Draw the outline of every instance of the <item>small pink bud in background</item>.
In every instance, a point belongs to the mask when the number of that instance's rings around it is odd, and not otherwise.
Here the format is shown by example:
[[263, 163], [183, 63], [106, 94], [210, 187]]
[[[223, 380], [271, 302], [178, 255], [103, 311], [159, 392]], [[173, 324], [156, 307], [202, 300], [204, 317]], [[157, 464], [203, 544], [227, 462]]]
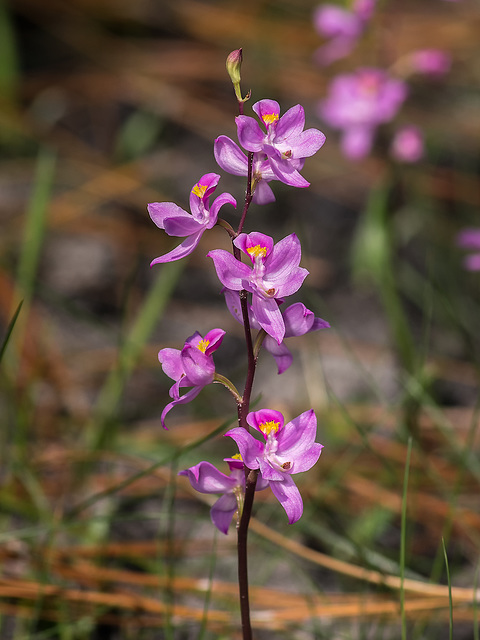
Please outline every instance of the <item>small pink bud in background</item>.
[[419, 161], [424, 156], [424, 143], [422, 131], [414, 125], [407, 125], [397, 131], [392, 142], [390, 151], [393, 158], [400, 162], [411, 163]]
[[439, 49], [420, 49], [410, 54], [410, 62], [411, 66], [415, 72], [421, 73], [433, 76], [442, 76], [449, 72], [451, 65], [451, 56], [447, 53]]

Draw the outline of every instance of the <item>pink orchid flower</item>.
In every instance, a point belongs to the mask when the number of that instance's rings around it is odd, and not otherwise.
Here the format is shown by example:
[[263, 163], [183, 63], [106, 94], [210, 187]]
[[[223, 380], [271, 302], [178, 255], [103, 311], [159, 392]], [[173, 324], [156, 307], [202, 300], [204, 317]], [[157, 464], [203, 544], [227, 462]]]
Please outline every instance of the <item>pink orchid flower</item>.
[[216, 224], [220, 208], [227, 203], [231, 204], [236, 208], [236, 201], [231, 194], [224, 193], [217, 197], [210, 207], [209, 200], [210, 196], [215, 190], [220, 178], [218, 174], [211, 173], [203, 175], [193, 187], [190, 194], [190, 214], [174, 203], [170, 202], [159, 203], [155, 202], [148, 205], [148, 211], [151, 218], [158, 228], [165, 230], [167, 235], [185, 237], [184, 241], [170, 252], [154, 259], [151, 264], [172, 262], [187, 256], [196, 248], [205, 230], [210, 229]]
[[299, 289], [308, 273], [306, 269], [299, 267], [301, 256], [300, 242], [295, 234], [289, 235], [275, 245], [271, 237], [258, 232], [248, 234], [242, 233], [234, 240], [234, 244], [250, 259], [252, 267], [240, 262], [229, 252], [221, 249], [210, 251], [207, 255], [213, 259], [217, 275], [223, 286], [234, 291], [246, 290], [252, 293], [252, 310], [259, 324], [280, 345], [285, 336], [285, 324], [277, 300], [294, 293]]
[[263, 479], [268, 481], [273, 493], [285, 510], [290, 524], [297, 522], [303, 513], [303, 502], [298, 489], [292, 477], [293, 474], [309, 470], [319, 459], [323, 445], [315, 442], [317, 422], [313, 409], [306, 412], [284, 425], [284, 416], [276, 410], [266, 409], [249, 413], [247, 417], [247, 423], [264, 437], [263, 443], [243, 428], [239, 427], [230, 430], [225, 435], [235, 439], [243, 461], [249, 469], [259, 469]]
[[[158, 358], [166, 375], [175, 381], [169, 392], [172, 402], [168, 403], [161, 414], [161, 421], [163, 428], [168, 429], [165, 425], [165, 417], [174, 406], [187, 403], [193, 400], [205, 386], [213, 382], [215, 374], [215, 367], [212, 354], [221, 346], [225, 331], [219, 329], [213, 329], [206, 334], [204, 339], [198, 331], [187, 339], [182, 350], [166, 348], [159, 351]], [[193, 387], [190, 391], [180, 396], [181, 387]]]

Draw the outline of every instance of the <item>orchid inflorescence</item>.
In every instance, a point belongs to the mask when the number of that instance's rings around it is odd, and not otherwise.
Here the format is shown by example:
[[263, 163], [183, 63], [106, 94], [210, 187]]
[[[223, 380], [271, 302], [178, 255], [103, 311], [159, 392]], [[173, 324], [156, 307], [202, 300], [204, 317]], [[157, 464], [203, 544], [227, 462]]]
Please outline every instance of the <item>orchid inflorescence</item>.
[[269, 486], [285, 510], [290, 523], [296, 522], [304, 512], [302, 500], [292, 475], [308, 470], [317, 462], [323, 446], [315, 442], [317, 422], [312, 409], [287, 422], [279, 410], [265, 409], [249, 412], [249, 403], [257, 359], [262, 348], [274, 356], [279, 374], [284, 373], [292, 363], [293, 357], [284, 340], [330, 326], [299, 302], [286, 306], [284, 300], [299, 290], [309, 272], [300, 266], [302, 245], [294, 233], [276, 242], [269, 235], [255, 231], [243, 232], [245, 217], [251, 202], [262, 205], [276, 200], [270, 182], [279, 181], [294, 187], [305, 188], [310, 184], [301, 174], [305, 159], [315, 154], [324, 144], [325, 135], [317, 129], [305, 129], [305, 114], [302, 105], [293, 106], [282, 115], [280, 105], [274, 100], [267, 99], [256, 102], [252, 108], [258, 119], [243, 114], [243, 106], [250, 96], [242, 98], [239, 85], [240, 81], [241, 49], [228, 56], [227, 69], [234, 85], [240, 113], [235, 119], [239, 144], [222, 134], [214, 142], [214, 156], [220, 168], [229, 173], [247, 178], [245, 202], [237, 230], [219, 216], [225, 205], [238, 206], [235, 197], [223, 192], [210, 202], [222, 177], [215, 173], [206, 173], [192, 186], [188, 211], [171, 202], [155, 202], [148, 205], [148, 212], [154, 223], [168, 234], [183, 239], [174, 249], [154, 259], [150, 265], [171, 262], [186, 257], [196, 249], [203, 234], [217, 224], [226, 229], [232, 239], [232, 253], [219, 248], [209, 251], [228, 309], [235, 319], [244, 325], [246, 341], [248, 369], [243, 396], [239, 393], [233, 383], [216, 371], [213, 356], [225, 337], [223, 329], [215, 328], [202, 335], [197, 331], [188, 337], [181, 349], [163, 348], [158, 355], [163, 370], [174, 382], [169, 393], [171, 401], [166, 404], [161, 415], [162, 426], [166, 429], [167, 414], [176, 406], [192, 401], [207, 384], [221, 382], [234, 395], [238, 412], [238, 426], [225, 434], [235, 442], [239, 452], [226, 460], [230, 473], [226, 475], [207, 460], [181, 472], [198, 492], [222, 494], [211, 509], [211, 521], [225, 535], [236, 512], [238, 527], [241, 520], [247, 484], [254, 492]]

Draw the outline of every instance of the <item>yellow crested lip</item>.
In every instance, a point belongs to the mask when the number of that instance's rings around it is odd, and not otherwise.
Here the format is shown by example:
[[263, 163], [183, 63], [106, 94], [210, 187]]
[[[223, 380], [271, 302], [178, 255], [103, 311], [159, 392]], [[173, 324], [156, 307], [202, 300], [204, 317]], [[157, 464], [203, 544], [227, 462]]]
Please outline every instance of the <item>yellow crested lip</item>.
[[203, 198], [205, 194], [208, 187], [207, 185], [203, 185], [199, 183], [197, 183], [192, 189], [192, 193], [200, 198]]
[[262, 117], [263, 122], [268, 126], [278, 121], [280, 115], [273, 113], [270, 114], [264, 114]]
[[198, 343], [197, 348], [203, 353], [205, 353], [211, 341], [203, 339]]
[[247, 249], [248, 254], [254, 258], [262, 258], [266, 257], [267, 253], [267, 248], [265, 247], [261, 247], [260, 245], [256, 245], [253, 247], [251, 247]]
[[259, 427], [262, 432], [267, 438], [272, 432], [273, 434], [277, 433], [280, 427], [280, 423], [272, 420], [267, 422], [266, 422], [259, 425]]

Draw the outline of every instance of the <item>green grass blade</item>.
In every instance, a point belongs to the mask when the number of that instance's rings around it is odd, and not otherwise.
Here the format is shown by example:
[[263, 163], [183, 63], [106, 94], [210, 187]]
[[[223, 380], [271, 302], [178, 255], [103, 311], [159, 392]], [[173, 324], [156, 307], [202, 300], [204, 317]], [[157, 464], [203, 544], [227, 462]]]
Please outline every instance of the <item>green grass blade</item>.
[[177, 261], [163, 266], [141, 309], [138, 314], [134, 324], [120, 349], [117, 366], [109, 375], [98, 397], [93, 421], [87, 428], [87, 448], [94, 450], [102, 448], [114, 435], [115, 428], [113, 420], [122, 396], [125, 385], [137, 362], [151, 334], [165, 311], [166, 307], [181, 274], [186, 265], [185, 261]]
[[45, 228], [46, 214], [54, 176], [56, 159], [54, 154], [48, 150], [41, 150], [38, 158], [33, 189], [26, 215], [26, 223], [22, 251], [18, 267], [17, 281], [19, 289], [27, 304], [29, 303], [33, 292], [37, 271], [39, 258], [44, 236]]
[[92, 506], [101, 500], [107, 498], [153, 472], [158, 468], [165, 466], [173, 461], [178, 459], [182, 455], [198, 447], [226, 430], [237, 418], [233, 417], [224, 422], [212, 431], [182, 448], [177, 449], [161, 460], [153, 464], [146, 469], [136, 473], [112, 487], [91, 496], [71, 510], [67, 516], [68, 521], [77, 517], [79, 513]]
[[9, 324], [7, 328], [6, 333], [4, 339], [0, 348], [0, 362], [1, 362], [9, 341], [14, 327], [16, 323], [21, 310], [23, 304], [23, 300], [21, 300], [17, 307]]
[[442, 542], [444, 554], [448, 585], [449, 595], [449, 640], [453, 640], [453, 606], [451, 586], [451, 581], [449, 567], [448, 558], [445, 545], [444, 539], [442, 537]]
[[409, 437], [405, 467], [402, 500], [401, 523], [400, 559], [400, 576], [401, 580], [400, 597], [401, 618], [402, 640], [406, 640], [407, 636], [405, 602], [404, 580], [405, 576], [406, 539], [407, 504], [408, 483], [410, 464], [412, 445], [412, 437]]
[[479, 595], [478, 590], [480, 567], [480, 562], [479, 562], [476, 569], [474, 583], [474, 588], [473, 611], [473, 619], [474, 625], [473, 634], [474, 640], [480, 640], [480, 628], [478, 616], [478, 605]]
[[5, 0], [0, 0], [0, 94], [3, 99], [7, 99], [13, 102], [16, 98], [19, 78], [19, 67], [16, 42], [12, 20]]

